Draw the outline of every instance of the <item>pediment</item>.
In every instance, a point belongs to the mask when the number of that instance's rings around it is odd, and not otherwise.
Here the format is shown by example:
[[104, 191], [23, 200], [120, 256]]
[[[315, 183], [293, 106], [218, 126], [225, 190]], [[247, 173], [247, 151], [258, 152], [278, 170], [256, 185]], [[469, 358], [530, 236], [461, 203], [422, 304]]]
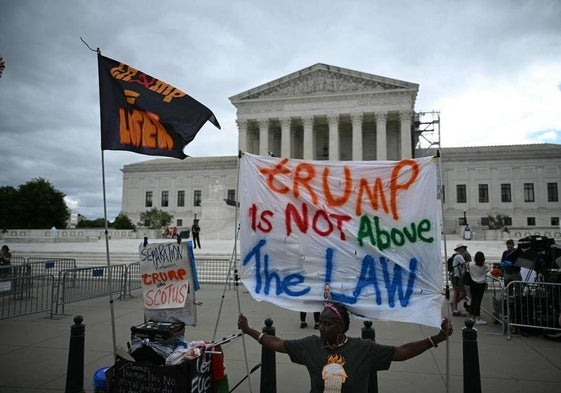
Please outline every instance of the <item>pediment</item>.
[[358, 93], [407, 90], [418, 91], [418, 85], [413, 83], [383, 77], [322, 64], [317, 64], [313, 66], [286, 76], [239, 94], [230, 98], [233, 103], [241, 101], [259, 99], [296, 97], [329, 95], [351, 93]]

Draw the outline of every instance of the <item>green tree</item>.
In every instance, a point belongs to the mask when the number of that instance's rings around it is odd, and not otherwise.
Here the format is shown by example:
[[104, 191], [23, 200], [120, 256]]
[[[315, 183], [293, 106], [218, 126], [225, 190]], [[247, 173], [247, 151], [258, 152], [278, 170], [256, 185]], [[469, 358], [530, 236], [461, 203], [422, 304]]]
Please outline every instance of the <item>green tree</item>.
[[157, 229], [162, 227], [169, 226], [173, 218], [173, 215], [171, 215], [167, 212], [156, 208], [152, 208], [151, 210], [144, 212], [140, 214], [140, 221], [139, 225], [147, 227], [151, 229]]
[[507, 225], [507, 222], [511, 221], [510, 220], [510, 216], [502, 214], [498, 214], [495, 216], [489, 214], [488, 217], [488, 225], [489, 229], [496, 230], [501, 230], [507, 232], [509, 232]]
[[[92, 220], [84, 219], [80, 220], [77, 225], [78, 228], [104, 228], [105, 226], [105, 219], [103, 218], [99, 218]], [[108, 227], [112, 227], [110, 223], [108, 223]]]
[[9, 186], [0, 187], [0, 230], [8, 229], [17, 227], [14, 224], [17, 219], [15, 215], [14, 209], [17, 199], [17, 190], [13, 187]]
[[58, 228], [66, 228], [67, 222], [70, 216], [70, 212], [64, 200], [65, 194], [60, 191], [56, 190], [50, 182], [42, 178], [37, 178], [19, 186], [17, 190], [17, 197], [12, 210], [14, 218], [11, 226], [26, 229], [34, 228], [41, 229], [47, 229], [54, 226]]
[[129, 229], [136, 230], [136, 226], [135, 226], [127, 215], [121, 212], [115, 219], [112, 225], [113, 228], [118, 229]]

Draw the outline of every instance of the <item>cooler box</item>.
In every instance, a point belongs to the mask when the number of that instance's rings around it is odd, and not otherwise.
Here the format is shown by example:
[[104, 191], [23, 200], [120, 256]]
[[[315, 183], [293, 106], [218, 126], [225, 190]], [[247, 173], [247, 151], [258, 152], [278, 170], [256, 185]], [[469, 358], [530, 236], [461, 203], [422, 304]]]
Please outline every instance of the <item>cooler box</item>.
[[184, 323], [180, 322], [170, 322], [150, 321], [144, 322], [146, 323], [131, 327], [131, 334], [142, 339], [148, 339], [151, 341], [165, 341], [177, 335], [184, 336]]

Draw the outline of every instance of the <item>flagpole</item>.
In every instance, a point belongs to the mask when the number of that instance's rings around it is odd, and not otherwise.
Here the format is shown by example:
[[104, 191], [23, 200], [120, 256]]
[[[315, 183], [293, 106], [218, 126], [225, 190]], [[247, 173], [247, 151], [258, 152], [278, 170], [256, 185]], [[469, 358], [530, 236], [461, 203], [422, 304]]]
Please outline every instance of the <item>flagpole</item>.
[[[444, 187], [443, 182], [440, 151], [438, 149], [435, 158], [437, 159], [439, 174], [440, 188], [439, 186], [440, 194], [441, 208], [442, 230], [442, 235], [444, 247], [444, 264], [446, 264], [447, 259], [447, 252], [446, 229], [445, 221], [444, 196]], [[446, 393], [450, 392], [449, 391], [449, 381], [450, 377], [449, 373], [450, 367], [450, 356], [449, 339], [447, 335], [446, 337], [445, 361], [446, 367], [446, 373], [445, 377]], [[446, 302], [448, 303], [450, 299], [450, 295], [449, 280], [447, 269], [446, 270], [446, 275], [445, 294]], [[450, 317], [450, 308], [447, 303], [446, 307], [448, 320]], [[441, 263], [441, 268], [443, 266]]]
[[102, 164], [102, 172], [103, 194], [104, 219], [105, 223], [105, 239], [106, 249], [108, 286], [109, 295], [110, 303], [110, 307], [111, 323], [112, 333], [113, 355], [116, 361], [116, 338], [115, 327], [114, 304], [112, 288], [112, 272], [111, 268], [109, 247], [108, 234], [108, 222], [107, 218], [106, 195], [105, 177], [104, 158], [104, 152], [105, 151], [101, 150]]
[[[240, 204], [236, 203], [235, 222], [235, 227], [234, 260], [234, 276], [236, 292], [238, 308], [238, 312], [241, 313], [241, 304], [239, 290], [239, 279], [237, 261], [237, 246], [239, 230], [238, 229], [238, 217], [239, 205]], [[246, 334], [242, 334], [242, 343], [244, 355], [247, 376], [249, 388], [250, 393], [253, 393], [251, 379], [251, 373], [249, 367], [245, 338]], [[236, 197], [236, 201], [238, 201], [238, 196], [240, 192], [239, 188], [240, 180], [240, 162], [243, 152], [240, 150], [238, 153], [237, 181], [236, 188], [237, 192]]]
[[[103, 199], [104, 219], [104, 226], [106, 253], [108, 285], [110, 307], [112, 338], [113, 357], [116, 362], [116, 341], [115, 324], [114, 305], [112, 283], [112, 273], [110, 259], [108, 232], [107, 207], [106, 198], [105, 166], [104, 163], [104, 151], [101, 147], [101, 156], [102, 178]], [[100, 88], [99, 87], [100, 101], [100, 109], [101, 107], [101, 80], [99, 80]], [[101, 52], [99, 48], [97, 48], [98, 60], [99, 62], [99, 56], [101, 56]], [[101, 110], [100, 112], [100, 125], [101, 123]]]

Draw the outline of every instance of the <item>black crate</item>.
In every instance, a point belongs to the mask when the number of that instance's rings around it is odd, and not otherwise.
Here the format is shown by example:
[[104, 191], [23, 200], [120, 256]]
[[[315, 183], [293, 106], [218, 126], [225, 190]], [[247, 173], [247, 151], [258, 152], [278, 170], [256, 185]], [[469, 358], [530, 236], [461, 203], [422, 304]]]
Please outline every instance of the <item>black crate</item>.
[[180, 335], [184, 336], [184, 323], [180, 322], [147, 321], [146, 323], [131, 327], [131, 334], [140, 338], [146, 338], [152, 341], [160, 341], [167, 340], [174, 336]]

